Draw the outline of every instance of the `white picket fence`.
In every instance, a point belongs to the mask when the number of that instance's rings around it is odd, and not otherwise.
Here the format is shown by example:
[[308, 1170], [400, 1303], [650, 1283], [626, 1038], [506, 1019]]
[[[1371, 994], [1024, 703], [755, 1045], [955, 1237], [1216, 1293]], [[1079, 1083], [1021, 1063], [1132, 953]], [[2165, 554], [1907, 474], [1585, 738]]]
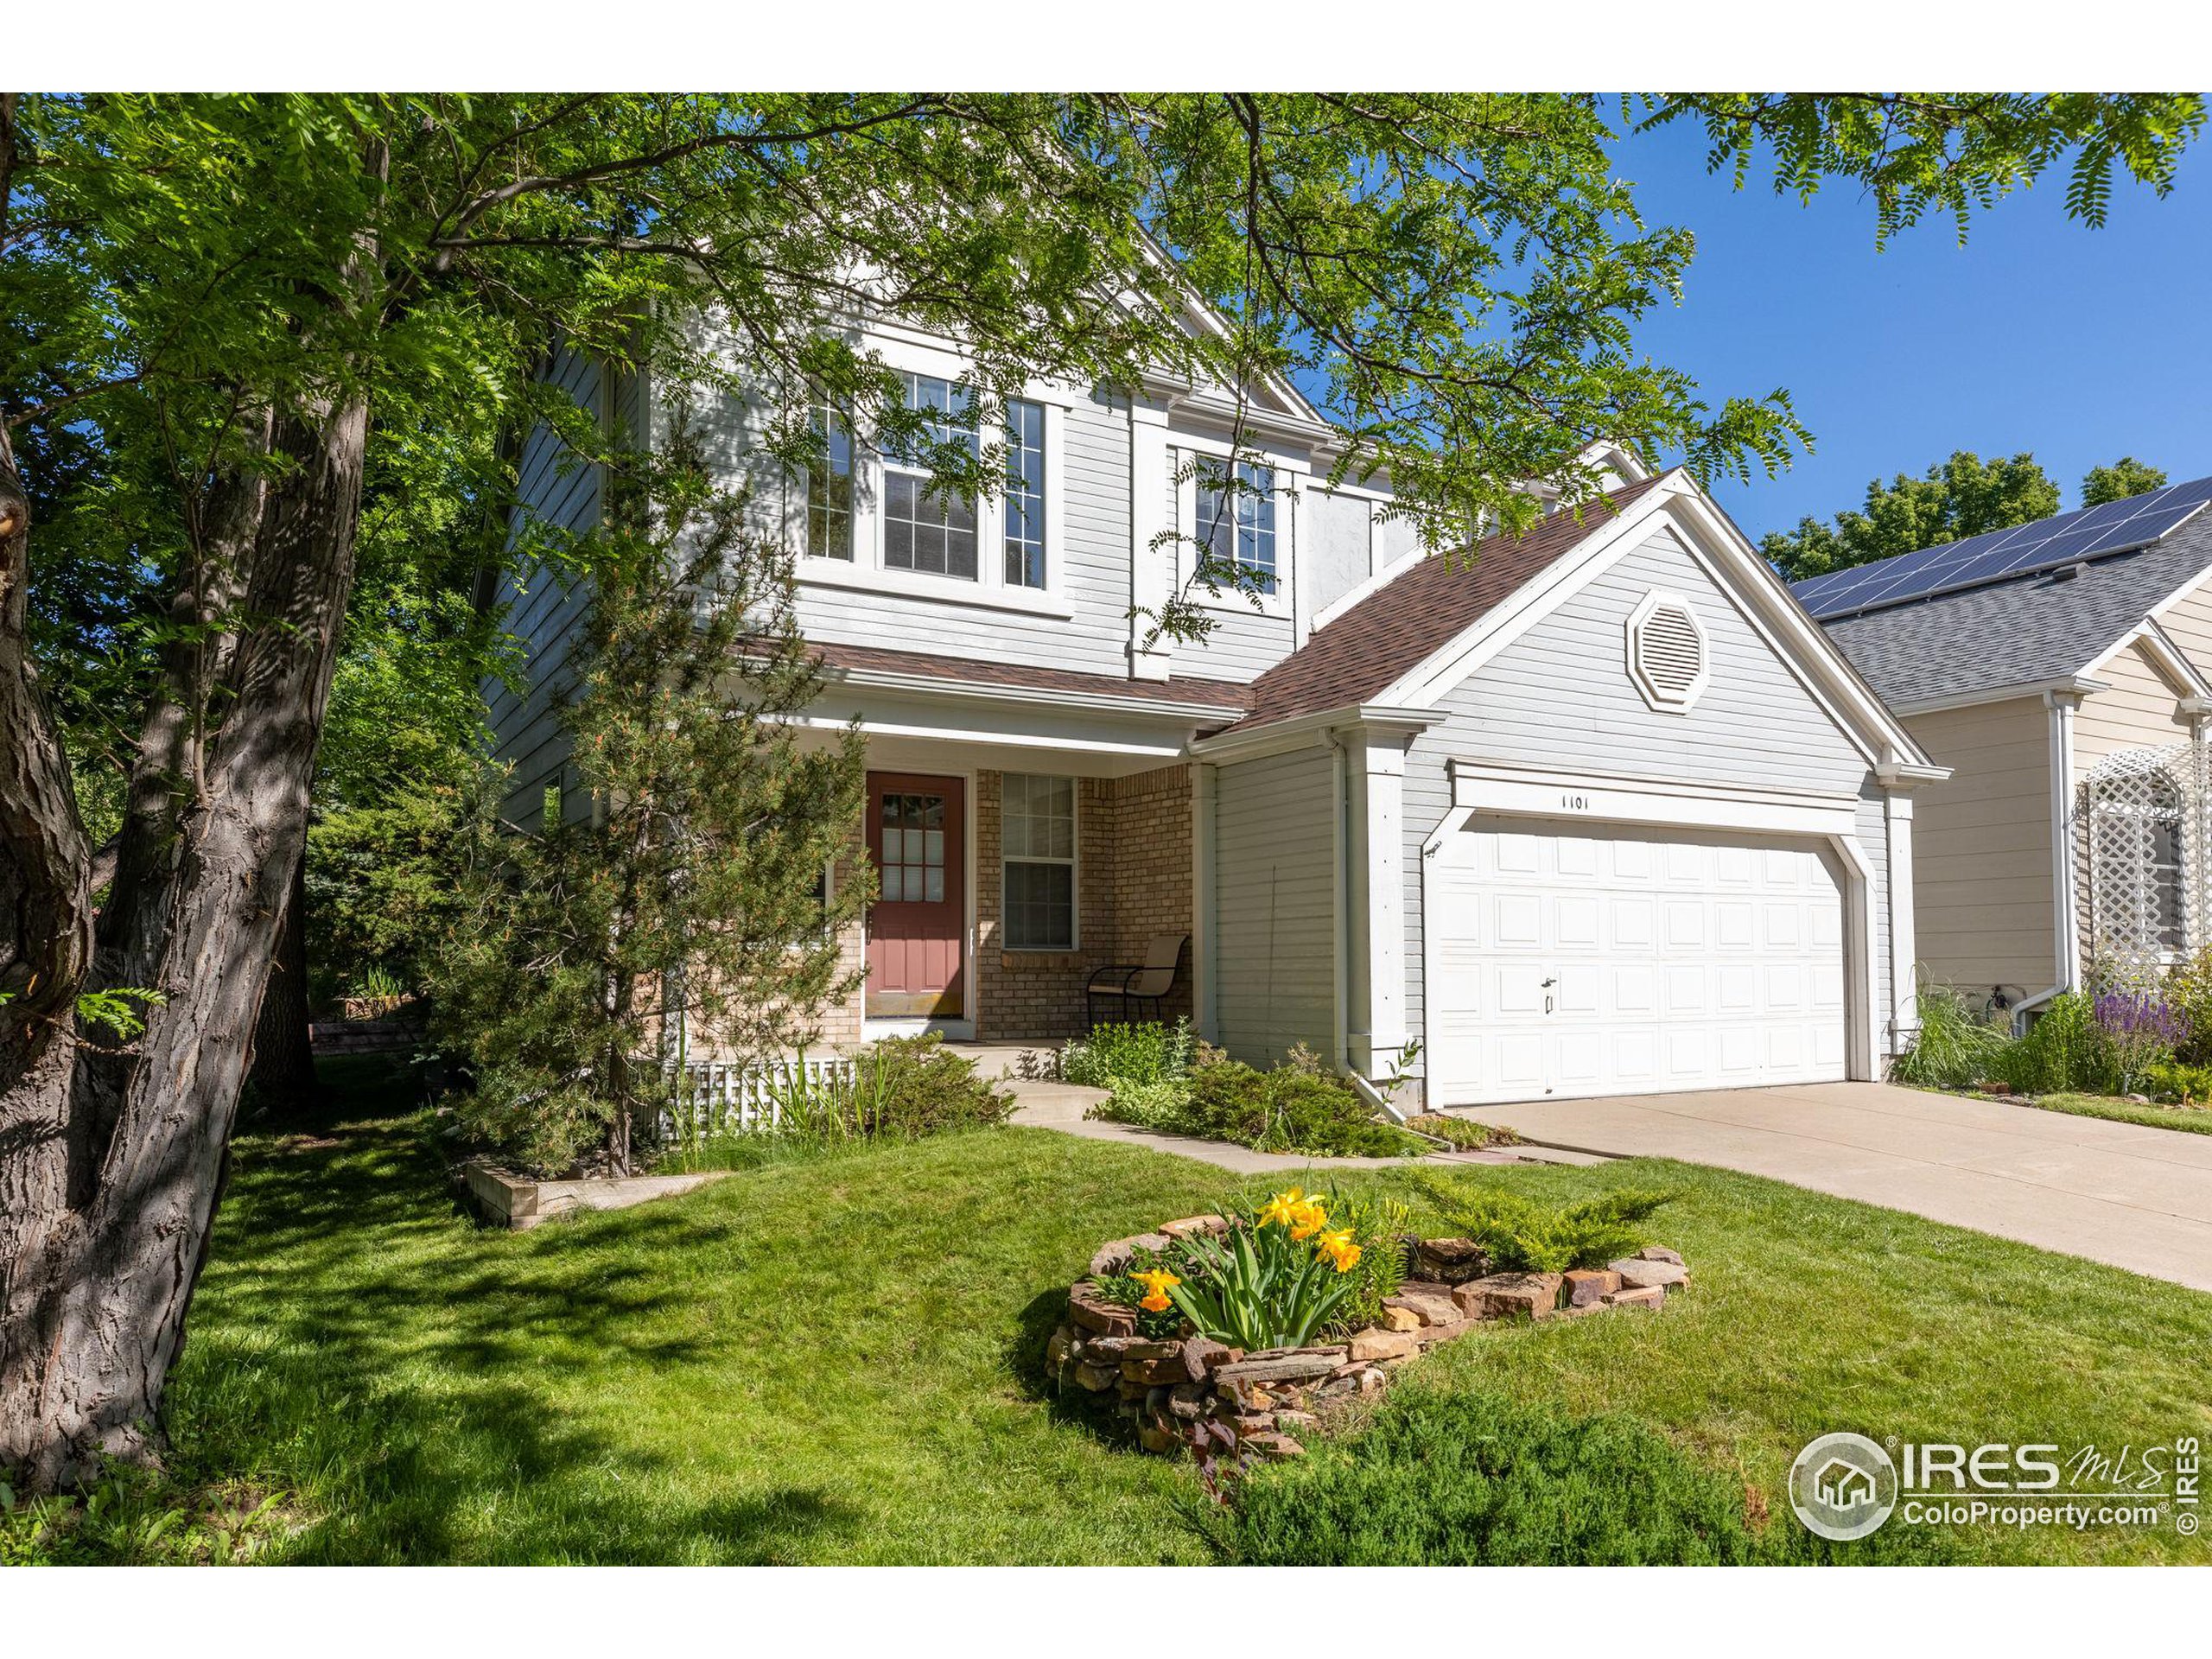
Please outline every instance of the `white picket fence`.
[[684, 1064], [684, 1101], [694, 1123], [708, 1132], [747, 1132], [775, 1126], [778, 1118], [777, 1098], [798, 1086], [802, 1066], [807, 1087], [826, 1087], [853, 1079], [855, 1067], [850, 1058], [832, 1055], [747, 1062], [694, 1061]]

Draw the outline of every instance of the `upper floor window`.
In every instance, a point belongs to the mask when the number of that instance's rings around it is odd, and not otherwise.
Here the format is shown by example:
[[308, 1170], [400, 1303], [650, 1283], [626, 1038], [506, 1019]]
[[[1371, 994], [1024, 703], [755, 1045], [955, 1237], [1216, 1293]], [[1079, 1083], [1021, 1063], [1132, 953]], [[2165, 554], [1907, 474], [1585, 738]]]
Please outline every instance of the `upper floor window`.
[[854, 451], [851, 433], [819, 386], [810, 391], [809, 409], [810, 425], [820, 447], [821, 461], [808, 467], [806, 551], [810, 556], [850, 561], [854, 558], [854, 524], [853, 505]]
[[1213, 559], [1250, 574], [1249, 582], [1259, 594], [1272, 594], [1277, 591], [1274, 474], [1273, 467], [1238, 461], [1234, 472], [1239, 488], [1225, 490], [1201, 474], [1198, 488], [1195, 537]]
[[1007, 475], [1005, 496], [1004, 550], [1004, 579], [1007, 585], [1039, 588], [1046, 587], [1045, 411], [1039, 404], [1009, 399], [1007, 407], [1006, 436]]
[[975, 500], [952, 491], [932, 487], [926, 454], [932, 446], [961, 445], [974, 452], [977, 446], [971, 397], [966, 387], [944, 378], [907, 372], [904, 377], [907, 407], [924, 414], [924, 428], [912, 454], [890, 446], [884, 450], [884, 563], [887, 567], [976, 581], [978, 575], [977, 517]]

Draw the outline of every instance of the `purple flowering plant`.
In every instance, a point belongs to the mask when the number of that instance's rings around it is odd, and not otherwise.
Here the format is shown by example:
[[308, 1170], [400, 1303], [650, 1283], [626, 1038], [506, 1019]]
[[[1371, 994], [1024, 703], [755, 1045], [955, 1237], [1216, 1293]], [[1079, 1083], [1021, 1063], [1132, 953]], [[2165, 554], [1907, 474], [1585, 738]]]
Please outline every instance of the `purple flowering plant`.
[[2111, 1045], [2121, 1092], [2136, 1092], [2148, 1068], [2171, 1060], [2175, 1051], [2189, 1036], [2189, 1023], [2183, 1014], [2159, 997], [2149, 993], [2110, 991], [2096, 997], [2093, 1018]]

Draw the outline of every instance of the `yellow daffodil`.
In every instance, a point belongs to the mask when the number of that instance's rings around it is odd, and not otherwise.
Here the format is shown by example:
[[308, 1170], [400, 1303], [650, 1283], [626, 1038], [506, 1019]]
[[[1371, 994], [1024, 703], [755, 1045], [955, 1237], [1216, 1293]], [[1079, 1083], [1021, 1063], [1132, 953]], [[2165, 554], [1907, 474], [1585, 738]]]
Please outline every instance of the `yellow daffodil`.
[[1278, 1194], [1260, 1211], [1257, 1218], [1260, 1225], [1276, 1224], [1288, 1229], [1295, 1225], [1298, 1217], [1307, 1202], [1300, 1188], [1294, 1187]]
[[1147, 1287], [1148, 1294], [1138, 1303], [1141, 1308], [1152, 1312], [1165, 1312], [1173, 1305], [1166, 1294], [1168, 1287], [1182, 1282], [1178, 1275], [1164, 1268], [1134, 1273], [1131, 1276], [1135, 1281]]
[[1295, 1240], [1302, 1240], [1321, 1231], [1327, 1224], [1327, 1217], [1322, 1205], [1317, 1201], [1308, 1200], [1296, 1209], [1290, 1229], [1292, 1237]]
[[1353, 1242], [1351, 1229], [1344, 1229], [1334, 1232], [1324, 1234], [1317, 1242], [1316, 1253], [1331, 1260], [1339, 1274], [1350, 1271], [1357, 1262], [1362, 1254], [1361, 1248]]

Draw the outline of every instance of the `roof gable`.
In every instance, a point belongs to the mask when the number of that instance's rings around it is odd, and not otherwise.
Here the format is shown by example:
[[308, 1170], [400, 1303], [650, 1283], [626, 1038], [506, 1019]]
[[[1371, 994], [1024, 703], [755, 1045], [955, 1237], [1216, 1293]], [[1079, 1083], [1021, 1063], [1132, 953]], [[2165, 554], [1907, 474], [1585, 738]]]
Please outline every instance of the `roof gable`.
[[1554, 514], [1523, 536], [1494, 535], [1460, 552], [1416, 558], [1403, 571], [1313, 632], [1300, 647], [1251, 683], [1252, 709], [1234, 729], [1255, 728], [1330, 709], [1370, 702], [1511, 595], [1532, 577], [1651, 490], [1658, 480], [1646, 479], [1586, 504], [1581, 512]]

